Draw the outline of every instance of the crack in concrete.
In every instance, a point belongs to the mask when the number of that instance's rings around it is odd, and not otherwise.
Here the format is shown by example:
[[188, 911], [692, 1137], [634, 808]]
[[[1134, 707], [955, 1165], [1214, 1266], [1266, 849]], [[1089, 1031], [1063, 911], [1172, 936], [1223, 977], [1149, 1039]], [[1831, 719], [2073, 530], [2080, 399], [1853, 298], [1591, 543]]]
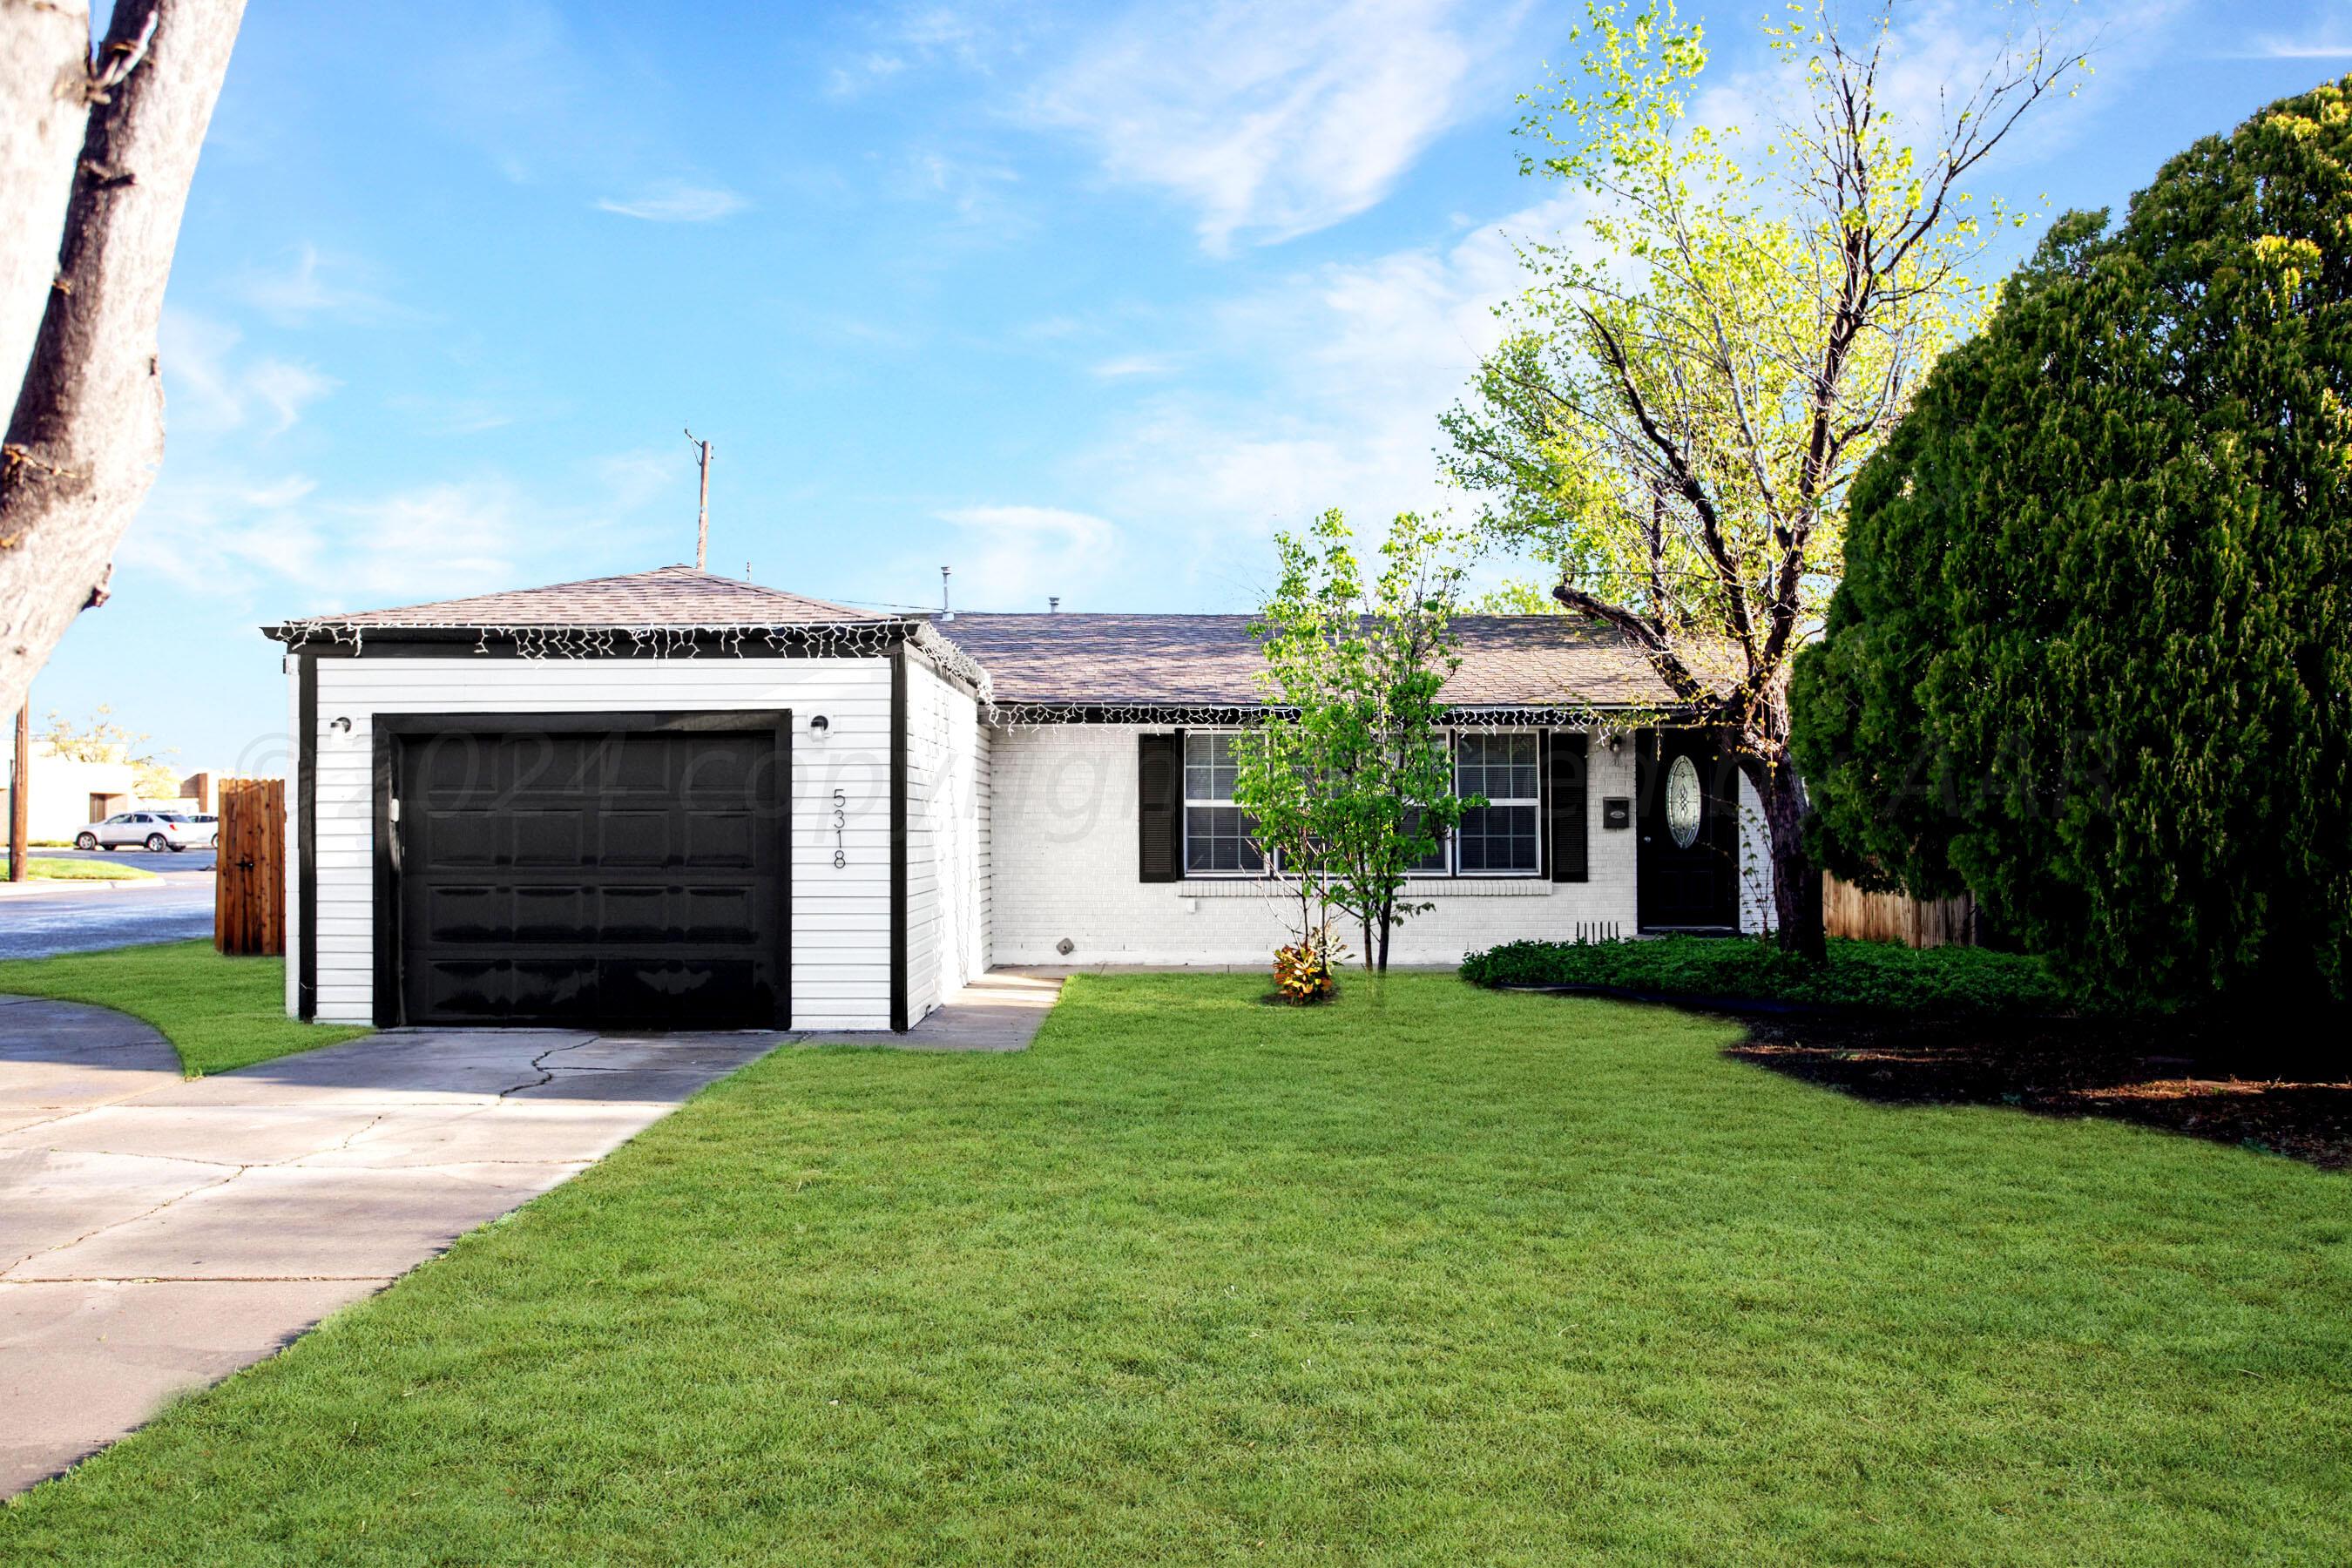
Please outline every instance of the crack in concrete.
[[204, 1184], [163, 1200], [137, 1214], [102, 1225], [55, 1246], [39, 1247], [15, 1259], [0, 1270], [0, 1282], [7, 1282], [7, 1277], [35, 1258], [57, 1253], [116, 1229], [151, 1217], [196, 1194], [215, 1190], [237, 1179], [255, 1167], [240, 1164], [218, 1181]]

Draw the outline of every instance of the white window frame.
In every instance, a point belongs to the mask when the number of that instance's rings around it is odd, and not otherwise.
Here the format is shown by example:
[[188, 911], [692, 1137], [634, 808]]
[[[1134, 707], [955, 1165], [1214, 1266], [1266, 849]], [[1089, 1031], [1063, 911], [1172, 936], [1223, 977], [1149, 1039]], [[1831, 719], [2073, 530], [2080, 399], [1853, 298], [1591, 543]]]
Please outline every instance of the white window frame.
[[1534, 738], [1536, 794], [1529, 797], [1488, 797], [1489, 807], [1525, 806], [1533, 808], [1535, 858], [1532, 868], [1467, 870], [1460, 865], [1461, 836], [1458, 829], [1445, 836], [1449, 877], [1465, 879], [1539, 879], [1544, 874], [1546, 815], [1543, 803], [1545, 731], [1524, 727], [1482, 727], [1452, 731], [1450, 742], [1454, 795], [1461, 798], [1461, 741], [1467, 736], [1527, 735]]
[[[1457, 798], [1461, 795], [1461, 741], [1467, 735], [1528, 735], [1535, 740], [1537, 794], [1532, 797], [1490, 797], [1490, 806], [1531, 806], [1534, 811], [1536, 853], [1532, 868], [1465, 870], [1460, 865], [1460, 833], [1449, 830], [1440, 838], [1444, 867], [1407, 871], [1407, 879], [1539, 879], [1544, 877], [1547, 826], [1543, 797], [1546, 731], [1538, 727], [1450, 727], [1445, 732], [1453, 789]], [[1191, 867], [1192, 812], [1195, 806], [1234, 808], [1234, 802], [1191, 795], [1189, 759], [1180, 745], [1179, 767], [1182, 776], [1180, 799], [1182, 826], [1182, 879], [1255, 879], [1282, 877], [1277, 856], [1261, 847], [1264, 867], [1259, 869], [1195, 869]], [[1244, 732], [1234, 729], [1199, 729], [1181, 731], [1186, 745], [1195, 736], [1235, 735]]]
[[1188, 729], [1181, 732], [1178, 761], [1181, 778], [1180, 798], [1182, 829], [1181, 838], [1182, 875], [1183, 879], [1256, 879], [1276, 876], [1276, 858], [1262, 846], [1257, 847], [1263, 863], [1260, 868], [1194, 869], [1191, 863], [1192, 816], [1194, 807], [1241, 810], [1232, 798], [1194, 797], [1191, 793], [1190, 744], [1195, 737], [1209, 739], [1243, 733], [1237, 729]]

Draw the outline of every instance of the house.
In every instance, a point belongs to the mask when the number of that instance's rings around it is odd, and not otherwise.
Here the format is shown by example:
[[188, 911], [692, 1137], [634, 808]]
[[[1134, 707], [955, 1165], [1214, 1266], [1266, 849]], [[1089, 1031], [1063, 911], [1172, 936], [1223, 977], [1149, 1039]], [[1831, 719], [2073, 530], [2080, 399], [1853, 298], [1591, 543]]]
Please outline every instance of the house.
[[[1231, 800], [1230, 733], [1257, 711], [1259, 655], [1244, 616], [1037, 615], [882, 616], [674, 565], [640, 574], [403, 608], [303, 619], [265, 628], [284, 645], [296, 762], [289, 821], [289, 1010], [335, 1021], [906, 1029], [991, 964], [1263, 964], [1292, 909], [1259, 863]], [[1754, 803], [1707, 731], [1627, 726], [1672, 713], [1673, 700], [1639, 653], [1605, 629], [1563, 616], [1463, 616], [1463, 665], [1448, 685], [1462, 788], [1489, 798], [1406, 894], [1433, 907], [1399, 929], [1392, 961], [1437, 964], [1504, 939], [1756, 926], [1769, 904]]]
[[[101, 748], [106, 754], [97, 758], [79, 757], [59, 748], [55, 742], [36, 738], [28, 747], [26, 802], [28, 837], [33, 842], [70, 843], [86, 826], [118, 812], [131, 810], [139, 804], [135, 767], [120, 743]], [[0, 774], [0, 821], [5, 821], [12, 805], [5, 779], [13, 774]]]

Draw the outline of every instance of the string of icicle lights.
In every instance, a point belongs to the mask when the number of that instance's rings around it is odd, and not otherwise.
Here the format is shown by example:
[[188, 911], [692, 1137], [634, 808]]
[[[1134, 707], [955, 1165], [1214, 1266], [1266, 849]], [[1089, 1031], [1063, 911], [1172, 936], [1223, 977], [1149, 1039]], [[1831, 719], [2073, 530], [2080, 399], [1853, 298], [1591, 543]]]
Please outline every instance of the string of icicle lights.
[[[903, 638], [942, 672], [971, 686], [992, 726], [1013, 727], [1078, 724], [1237, 728], [1292, 711], [1262, 704], [995, 702], [990, 675], [970, 654], [924, 622], [885, 621], [760, 626], [731, 624], [624, 627], [457, 625], [377, 628], [389, 633], [415, 629], [471, 631], [476, 635], [474, 652], [487, 654], [496, 645], [510, 645], [520, 658], [589, 659], [623, 658], [693, 658], [706, 655], [742, 657], [746, 651], [818, 658], [883, 658]], [[1457, 707], [1448, 710], [1444, 722], [1455, 728], [1622, 728], [1624, 715], [1606, 714], [1582, 704]], [[290, 649], [314, 641], [360, 650], [367, 627], [350, 622], [310, 620], [287, 623], [278, 630]]]
[[[488, 655], [494, 645], [512, 647], [518, 658], [589, 659], [648, 657], [654, 659], [743, 656], [747, 650], [818, 658], [883, 658], [902, 640], [908, 642], [944, 673], [968, 682], [985, 702], [990, 693], [989, 674], [969, 654], [920, 622], [881, 621], [847, 623], [796, 623], [787, 626], [733, 624], [667, 625], [629, 627], [421, 624], [375, 628], [392, 635], [413, 630], [467, 631], [476, 634], [474, 652]], [[315, 642], [362, 650], [367, 626], [319, 618], [287, 623], [278, 630], [289, 649]]]

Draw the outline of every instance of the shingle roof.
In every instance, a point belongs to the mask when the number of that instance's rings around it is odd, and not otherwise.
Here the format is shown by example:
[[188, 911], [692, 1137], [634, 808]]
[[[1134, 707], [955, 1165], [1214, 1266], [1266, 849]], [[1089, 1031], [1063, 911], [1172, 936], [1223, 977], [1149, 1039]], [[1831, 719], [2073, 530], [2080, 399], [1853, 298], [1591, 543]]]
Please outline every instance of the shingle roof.
[[[1265, 700], [1255, 680], [1265, 661], [1249, 630], [1253, 616], [1241, 615], [961, 614], [933, 626], [988, 669], [996, 702], [1067, 705], [1253, 705]], [[1568, 615], [1455, 616], [1463, 661], [1442, 694], [1451, 704], [1507, 706], [1670, 706], [1676, 699], [1636, 647], [1599, 623]]]
[[562, 626], [631, 628], [663, 626], [754, 626], [874, 622], [897, 618], [714, 574], [682, 564], [651, 571], [408, 606], [305, 618], [329, 624], [363, 627], [457, 627]]

